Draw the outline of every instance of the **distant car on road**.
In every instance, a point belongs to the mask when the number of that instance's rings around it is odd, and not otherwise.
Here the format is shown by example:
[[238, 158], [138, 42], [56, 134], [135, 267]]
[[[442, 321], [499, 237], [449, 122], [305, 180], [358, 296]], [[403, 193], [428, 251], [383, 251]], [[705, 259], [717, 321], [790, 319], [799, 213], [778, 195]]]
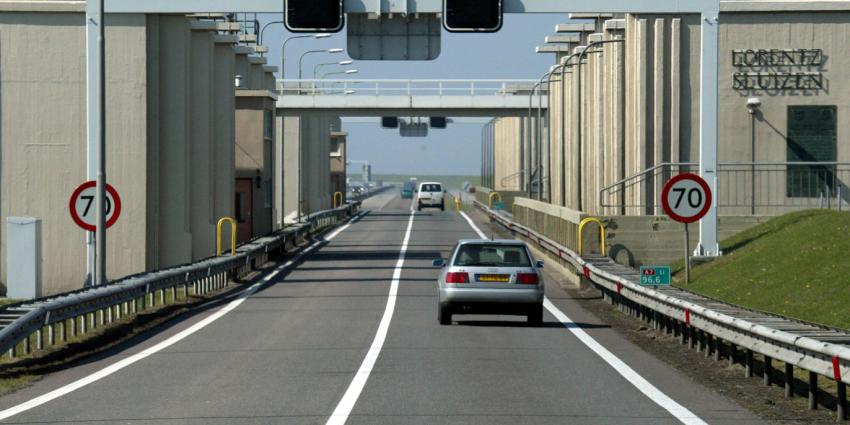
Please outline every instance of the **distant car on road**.
[[401, 190], [401, 197], [404, 199], [412, 199], [415, 191], [415, 184], [412, 182], [405, 182]]
[[534, 262], [526, 243], [516, 240], [463, 240], [459, 241], [448, 260], [440, 259], [434, 261], [434, 266], [442, 268], [438, 281], [439, 292], [438, 313], [438, 321], [443, 325], [451, 324], [453, 314], [492, 314], [525, 315], [529, 324], [542, 324], [543, 313], [544, 282], [540, 271], [543, 267], [543, 261]]
[[445, 209], [445, 202], [444, 197], [445, 191], [441, 183], [437, 182], [424, 182], [419, 185], [417, 204], [420, 211], [424, 208], [431, 207], [437, 207], [444, 211]]

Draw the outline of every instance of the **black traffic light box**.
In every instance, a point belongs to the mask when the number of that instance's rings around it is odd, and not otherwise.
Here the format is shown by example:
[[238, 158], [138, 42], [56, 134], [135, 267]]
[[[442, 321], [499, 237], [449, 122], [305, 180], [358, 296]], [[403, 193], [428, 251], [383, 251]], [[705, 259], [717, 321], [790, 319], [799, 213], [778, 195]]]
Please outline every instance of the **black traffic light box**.
[[287, 29], [292, 32], [339, 32], [344, 26], [344, 17], [343, 0], [284, 0], [284, 22]]
[[399, 126], [399, 119], [396, 117], [382, 117], [381, 120], [381, 127], [384, 128], [398, 128]]
[[447, 126], [447, 121], [446, 117], [431, 117], [429, 118], [430, 122], [430, 127], [434, 129], [445, 129]]
[[496, 32], [502, 27], [502, 0], [443, 0], [443, 23], [445, 28], [450, 32]]

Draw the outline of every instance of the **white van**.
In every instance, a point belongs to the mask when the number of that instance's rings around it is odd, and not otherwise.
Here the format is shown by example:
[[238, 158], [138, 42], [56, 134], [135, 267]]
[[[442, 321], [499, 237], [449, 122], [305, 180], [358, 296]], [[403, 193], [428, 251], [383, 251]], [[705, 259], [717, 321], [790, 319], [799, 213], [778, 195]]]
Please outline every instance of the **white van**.
[[428, 207], [437, 207], [444, 211], [445, 209], [444, 196], [445, 192], [440, 182], [422, 182], [419, 186], [417, 198], [418, 210]]

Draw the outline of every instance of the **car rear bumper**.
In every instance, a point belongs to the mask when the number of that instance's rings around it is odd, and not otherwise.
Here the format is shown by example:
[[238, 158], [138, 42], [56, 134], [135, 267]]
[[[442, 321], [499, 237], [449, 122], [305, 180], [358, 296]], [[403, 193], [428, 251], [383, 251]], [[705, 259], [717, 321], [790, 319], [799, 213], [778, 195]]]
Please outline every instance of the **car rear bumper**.
[[418, 200], [421, 205], [426, 206], [438, 206], [442, 204], [443, 203], [443, 199], [434, 199], [436, 198], [426, 199], [421, 198]]
[[484, 303], [507, 304], [542, 304], [544, 296], [544, 290], [542, 286], [531, 288], [480, 289], [446, 287], [440, 288], [439, 293], [440, 303], [444, 304], [467, 303]]

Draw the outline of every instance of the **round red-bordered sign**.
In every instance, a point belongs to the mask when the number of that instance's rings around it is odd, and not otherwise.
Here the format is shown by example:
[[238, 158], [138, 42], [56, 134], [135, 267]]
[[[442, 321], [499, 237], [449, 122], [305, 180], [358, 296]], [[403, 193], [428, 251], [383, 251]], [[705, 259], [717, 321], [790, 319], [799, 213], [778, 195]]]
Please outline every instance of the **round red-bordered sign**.
[[[661, 198], [662, 206], [666, 214], [671, 218], [676, 221], [684, 223], [692, 223], [697, 221], [704, 217], [708, 212], [710, 208], [712, 200], [712, 195], [711, 190], [707, 182], [698, 175], [691, 173], [684, 173], [671, 178], [663, 187]], [[691, 201], [693, 200], [692, 193], [696, 189], [701, 195], [697, 197], [700, 201], [699, 205], [694, 205]], [[680, 193], [680, 197], [671, 206], [670, 196], [676, 196], [676, 192]], [[682, 208], [683, 200], [686, 205]]]
[[[76, 188], [69, 201], [69, 209], [71, 217], [76, 224], [83, 229], [88, 231], [95, 232], [96, 228], [94, 209], [94, 200], [93, 195], [84, 197], [84, 193], [93, 191], [96, 187], [96, 181], [88, 181]], [[113, 205], [108, 212], [105, 225], [107, 229], [116, 223], [121, 213], [121, 200], [119, 194], [111, 185], [107, 184], [106, 188], [107, 196], [107, 201]], [[86, 205], [82, 206], [84, 214], [81, 216], [78, 206], [81, 203]]]

